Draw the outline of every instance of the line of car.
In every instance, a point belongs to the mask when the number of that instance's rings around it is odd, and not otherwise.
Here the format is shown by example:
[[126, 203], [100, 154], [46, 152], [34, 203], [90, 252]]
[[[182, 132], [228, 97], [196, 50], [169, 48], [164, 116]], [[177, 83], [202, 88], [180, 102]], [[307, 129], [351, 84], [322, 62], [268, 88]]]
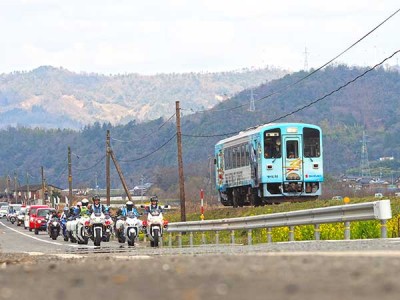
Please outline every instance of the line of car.
[[23, 225], [24, 229], [28, 229], [30, 231], [34, 231], [35, 234], [39, 234], [39, 231], [47, 231], [47, 216], [51, 214], [55, 209], [50, 207], [46, 205], [36, 205], [26, 206], [19, 204], [6, 205], [2, 205], [0, 209], [1, 211], [0, 218], [6, 217], [7, 221], [9, 221], [13, 224], [15, 223], [19, 226]]

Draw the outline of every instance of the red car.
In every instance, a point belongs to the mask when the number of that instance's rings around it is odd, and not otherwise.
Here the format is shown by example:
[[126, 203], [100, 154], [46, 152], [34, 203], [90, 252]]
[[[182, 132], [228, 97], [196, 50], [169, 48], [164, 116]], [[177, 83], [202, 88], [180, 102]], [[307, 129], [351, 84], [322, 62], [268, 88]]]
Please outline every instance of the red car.
[[29, 231], [31, 231], [36, 228], [35, 225], [35, 219], [37, 216], [37, 210], [40, 208], [45, 208], [50, 209], [49, 206], [45, 205], [31, 205], [29, 209]]

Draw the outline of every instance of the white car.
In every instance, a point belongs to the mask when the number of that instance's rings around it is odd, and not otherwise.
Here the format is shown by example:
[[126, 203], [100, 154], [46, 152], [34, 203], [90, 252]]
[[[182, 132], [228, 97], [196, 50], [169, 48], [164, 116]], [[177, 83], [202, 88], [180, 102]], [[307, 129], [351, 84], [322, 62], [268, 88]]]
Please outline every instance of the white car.
[[3, 218], [7, 215], [8, 211], [8, 205], [6, 206], [4, 205], [0, 207], [0, 218]]

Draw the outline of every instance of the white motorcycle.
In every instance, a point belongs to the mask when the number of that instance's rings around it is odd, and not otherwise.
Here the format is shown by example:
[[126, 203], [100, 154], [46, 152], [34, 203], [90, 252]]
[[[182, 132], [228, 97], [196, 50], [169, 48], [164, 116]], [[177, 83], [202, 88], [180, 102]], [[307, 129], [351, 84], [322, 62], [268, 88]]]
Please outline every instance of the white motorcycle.
[[12, 212], [14, 213], [10, 213], [8, 216], [9, 221], [13, 224], [17, 221], [17, 212]]
[[82, 216], [75, 221], [77, 221], [75, 227], [75, 236], [78, 243], [79, 244], [88, 244], [88, 242], [90, 235], [89, 230], [90, 232], [90, 220], [89, 216]]
[[164, 220], [162, 212], [160, 210], [156, 209], [157, 210], [151, 210], [147, 215], [147, 220], [143, 221], [143, 227], [146, 231], [146, 236], [149, 238], [151, 247], [157, 247], [159, 246], [159, 242], [163, 234], [163, 229], [168, 227], [167, 226], [168, 222]]
[[93, 212], [90, 217], [90, 222], [92, 237], [95, 246], [100, 246], [102, 240], [107, 241], [109, 241], [109, 238], [111, 234], [112, 220], [111, 218], [106, 218], [106, 216], [101, 212], [102, 213], [97, 213]]
[[134, 246], [136, 238], [138, 237], [140, 228], [141, 228], [141, 220], [138, 219], [134, 212], [130, 211], [131, 212], [128, 212], [122, 224], [118, 231], [118, 241], [121, 243], [125, 243], [126, 239], [129, 246]]
[[76, 227], [78, 220], [77, 218], [72, 218], [68, 220], [66, 224], [66, 229], [67, 235], [72, 243], [76, 243], [77, 242], [76, 231]]

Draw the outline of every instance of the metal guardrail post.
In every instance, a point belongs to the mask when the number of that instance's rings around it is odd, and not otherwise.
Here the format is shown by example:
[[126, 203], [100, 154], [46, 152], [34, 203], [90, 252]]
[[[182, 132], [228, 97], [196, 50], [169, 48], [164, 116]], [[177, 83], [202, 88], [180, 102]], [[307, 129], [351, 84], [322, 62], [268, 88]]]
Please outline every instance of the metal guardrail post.
[[218, 246], [219, 242], [219, 231], [216, 231], [215, 240], [215, 241]]
[[160, 248], [163, 248], [164, 246], [163, 236], [161, 236], [160, 239]]
[[272, 243], [272, 228], [267, 228], [267, 243]]
[[181, 249], [182, 245], [182, 232], [179, 232], [178, 235], [178, 245]]
[[172, 247], [172, 233], [169, 233], [169, 239], [168, 237], [169, 241], [168, 243], [169, 247]]
[[293, 241], [295, 240], [294, 237], [294, 226], [289, 226], [289, 241]]
[[248, 234], [247, 232], [248, 238], [248, 245], [251, 245], [252, 243], [252, 230], [250, 229], [248, 229]]
[[231, 232], [231, 244], [234, 245], [235, 243], [235, 234], [233, 229]]
[[346, 240], [350, 240], [350, 223], [351, 222], [347, 221], [345, 222], [344, 223], [344, 239]]
[[315, 224], [314, 227], [314, 236], [315, 240], [320, 240], [320, 226], [319, 224]]
[[205, 233], [203, 231], [202, 233], [202, 244], [205, 245], [206, 243]]
[[381, 238], [387, 238], [387, 220], [381, 220]]
[[189, 239], [190, 243], [190, 247], [193, 247], [193, 232], [190, 232]]

